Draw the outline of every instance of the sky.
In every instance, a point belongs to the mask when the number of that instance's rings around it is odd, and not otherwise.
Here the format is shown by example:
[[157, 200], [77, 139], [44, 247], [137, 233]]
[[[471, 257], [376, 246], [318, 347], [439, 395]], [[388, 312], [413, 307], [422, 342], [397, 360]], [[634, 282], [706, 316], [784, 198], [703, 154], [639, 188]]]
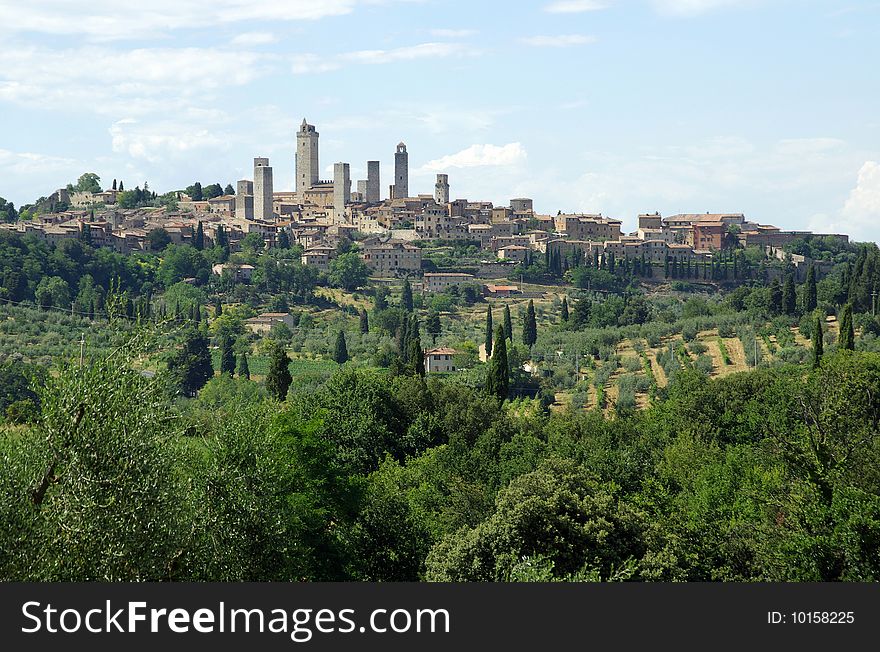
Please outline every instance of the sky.
[[5, 45], [0, 52], [0, 195], [20, 205], [49, 194], [89, 170], [100, 175], [106, 188], [116, 178], [161, 192], [186, 187], [195, 181], [224, 184], [252, 177], [252, 158], [267, 155], [273, 165], [276, 190], [294, 189], [295, 133], [304, 117], [319, 130], [322, 177], [331, 179], [333, 162], [350, 161], [353, 181], [366, 177], [366, 160], [381, 160], [384, 193], [392, 180], [394, 146], [402, 140], [409, 146], [411, 194], [432, 193], [437, 172], [449, 173], [451, 197], [507, 204], [513, 197], [532, 197], [538, 212], [583, 211], [623, 219], [626, 230], [634, 230], [638, 213], [742, 212], [751, 220], [793, 229], [848, 233], [858, 240], [880, 240], [880, 2], [869, 0], [544, 0], [515, 2], [462, 0], [153, 0], [144, 3], [113, 0], [0, 0]]

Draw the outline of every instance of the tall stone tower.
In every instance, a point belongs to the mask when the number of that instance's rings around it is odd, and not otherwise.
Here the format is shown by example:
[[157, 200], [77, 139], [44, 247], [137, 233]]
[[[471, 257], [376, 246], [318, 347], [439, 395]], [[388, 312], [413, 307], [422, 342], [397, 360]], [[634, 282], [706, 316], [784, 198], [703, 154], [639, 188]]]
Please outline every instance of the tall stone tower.
[[344, 213], [346, 205], [350, 203], [351, 191], [350, 166], [348, 163], [336, 163], [334, 166], [334, 214], [336, 223], [340, 223], [344, 221]]
[[302, 192], [308, 190], [319, 183], [319, 135], [314, 126], [309, 125], [304, 118], [297, 136], [296, 173], [296, 192]]
[[235, 202], [235, 217], [239, 220], [253, 220], [254, 216], [254, 185], [252, 181], [246, 180], [241, 180], [237, 182], [237, 190]]
[[366, 190], [364, 200], [369, 203], [378, 203], [380, 200], [380, 161], [367, 161], [367, 171]]
[[435, 199], [438, 204], [445, 205], [449, 203], [449, 189], [448, 174], [437, 174], [437, 180], [435, 186]]
[[401, 141], [397, 147], [395, 155], [395, 178], [393, 198], [405, 198], [409, 196], [408, 183], [408, 155], [406, 145]]
[[272, 221], [273, 217], [273, 171], [269, 164], [269, 158], [254, 158], [254, 182], [253, 186], [254, 202], [254, 210], [253, 215], [255, 220]]

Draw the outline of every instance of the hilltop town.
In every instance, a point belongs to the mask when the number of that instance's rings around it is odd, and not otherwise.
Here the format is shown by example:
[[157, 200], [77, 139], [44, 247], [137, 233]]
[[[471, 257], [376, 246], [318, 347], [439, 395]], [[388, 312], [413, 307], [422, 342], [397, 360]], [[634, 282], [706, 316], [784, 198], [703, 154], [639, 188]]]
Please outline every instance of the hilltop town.
[[[424, 289], [429, 292], [473, 279], [470, 274], [431, 272], [422, 265], [426, 247], [455, 241], [473, 243], [480, 247], [482, 277], [504, 277], [498, 266], [527, 263], [537, 256], [549, 261], [630, 261], [660, 269], [670, 263], [700, 266], [724, 249], [755, 247], [771, 252], [781, 252], [788, 244], [807, 237], [828, 238], [848, 243], [848, 235], [792, 231], [752, 221], [738, 213], [679, 214], [664, 217], [657, 213], [638, 215], [636, 232], [623, 233], [622, 220], [597, 214], [541, 213], [529, 198], [512, 198], [507, 206], [496, 206], [490, 201], [452, 199], [450, 174], [437, 174], [433, 195], [409, 193], [409, 154], [403, 141], [394, 149], [394, 182], [383, 197], [379, 161], [367, 161], [367, 179], [352, 183], [349, 163], [335, 163], [333, 180], [319, 179], [319, 132], [304, 119], [296, 135], [295, 190], [276, 192], [273, 170], [267, 158], [254, 158], [252, 180], [239, 180], [233, 192], [207, 198], [176, 191], [165, 206], [122, 207], [118, 201], [125, 191], [116, 187], [98, 192], [59, 189], [41, 202], [45, 210], [27, 220], [0, 224], [0, 229], [34, 235], [49, 243], [86, 238], [95, 247], [109, 247], [123, 254], [149, 250], [150, 232], [162, 228], [174, 244], [192, 244], [201, 229], [206, 247], [223, 238], [233, 253], [240, 249], [243, 238], [256, 233], [268, 249], [294, 243], [302, 248], [301, 263], [326, 272], [344, 239], [358, 241], [360, 257], [376, 277], [424, 276]], [[226, 268], [238, 275], [250, 273], [233, 265], [214, 269], [219, 274]], [[810, 262], [800, 258], [796, 265]]]

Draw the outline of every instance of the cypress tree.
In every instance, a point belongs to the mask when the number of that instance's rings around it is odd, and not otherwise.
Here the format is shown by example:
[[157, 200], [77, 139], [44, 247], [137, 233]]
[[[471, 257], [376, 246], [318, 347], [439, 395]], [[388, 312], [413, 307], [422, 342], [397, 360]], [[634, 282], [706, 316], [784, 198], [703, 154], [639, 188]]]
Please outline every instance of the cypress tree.
[[214, 303], [215, 313], [215, 317], [219, 317], [223, 315], [222, 304], [220, 298], [216, 296]]
[[286, 229], [281, 229], [278, 234], [277, 243], [277, 247], [283, 249], [290, 249], [290, 239]]
[[227, 335], [222, 337], [220, 344], [220, 373], [223, 374], [233, 375], [235, 371], [236, 362], [232, 338]]
[[774, 279], [770, 286], [769, 299], [769, 310], [772, 316], [776, 316], [782, 313], [783, 307], [782, 294], [782, 290], [778, 281], [778, 279]]
[[349, 354], [348, 354], [345, 336], [343, 331], [339, 329], [336, 341], [333, 358], [338, 364], [343, 364], [349, 360]]
[[426, 322], [426, 332], [432, 336], [432, 344], [436, 344], [437, 337], [441, 334], [442, 328], [440, 317], [438, 312], [432, 310], [428, 315]]
[[666, 279], [670, 278], [670, 257], [668, 254], [665, 256], [664, 263], [664, 275]]
[[563, 322], [568, 322], [570, 314], [569, 313], [569, 309], [566, 296], [564, 297], [562, 303], [561, 314], [561, 318]]
[[807, 314], [813, 311], [817, 308], [817, 289], [816, 274], [814, 265], [812, 263], [809, 265], [804, 293], [804, 310]]
[[421, 377], [425, 377], [424, 356], [424, 352], [422, 349], [420, 337], [416, 329], [416, 335], [409, 341], [407, 356], [407, 371], [413, 375], [417, 375]]
[[386, 288], [380, 287], [375, 290], [374, 310], [378, 312], [388, 309], [387, 296], [388, 292]]
[[360, 314], [360, 321], [359, 325], [361, 334], [365, 334], [369, 333], [369, 324], [368, 315], [365, 309], [361, 309]]
[[238, 364], [238, 376], [245, 379], [250, 380], [250, 374], [248, 360], [246, 352], [242, 352], [239, 357]]
[[496, 345], [489, 365], [489, 369], [487, 377], [486, 389], [489, 394], [497, 397], [503, 401], [508, 398], [509, 392], [509, 372], [506, 342], [506, 335], [502, 326], [499, 325], [495, 333]]
[[292, 379], [289, 368], [290, 360], [285, 349], [280, 345], [275, 342], [270, 355], [270, 363], [268, 372], [266, 378], [266, 387], [272, 397], [279, 401], [285, 401]]
[[194, 238], [194, 245], [195, 249], [200, 250], [204, 250], [204, 232], [203, 223], [199, 220], [196, 232]]
[[785, 279], [782, 291], [782, 308], [786, 315], [793, 315], [796, 311], [796, 293], [793, 278], [791, 274], [788, 274]]
[[855, 347], [855, 342], [853, 320], [853, 311], [852, 304], [847, 304], [844, 308], [842, 319], [840, 324], [839, 349], [853, 351]]
[[508, 305], [505, 304], [504, 311], [503, 325], [507, 339], [512, 342], [512, 323], [510, 310]]
[[537, 330], [535, 310], [533, 300], [530, 300], [528, 306], [527, 312], [524, 319], [522, 338], [523, 342], [526, 346], [531, 347], [535, 344], [537, 337]]
[[404, 282], [401, 298], [401, 307], [408, 312], [412, 312], [413, 308], [413, 301], [412, 288], [408, 278]]
[[487, 307], [485, 334], [485, 347], [487, 359], [492, 355], [493, 343], [493, 325], [491, 305]]
[[814, 369], [820, 366], [822, 357], [824, 352], [823, 335], [823, 325], [821, 316], [817, 314], [815, 319], [814, 330], [812, 337], [813, 354], [812, 355], [812, 364]]

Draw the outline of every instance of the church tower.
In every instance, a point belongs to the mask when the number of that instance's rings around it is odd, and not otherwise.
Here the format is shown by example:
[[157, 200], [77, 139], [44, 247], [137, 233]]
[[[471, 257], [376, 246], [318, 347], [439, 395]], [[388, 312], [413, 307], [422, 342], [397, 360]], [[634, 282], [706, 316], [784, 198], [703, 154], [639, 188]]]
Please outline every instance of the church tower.
[[301, 193], [318, 184], [319, 180], [319, 135], [314, 126], [309, 125], [304, 118], [297, 135], [296, 176], [296, 191]]

